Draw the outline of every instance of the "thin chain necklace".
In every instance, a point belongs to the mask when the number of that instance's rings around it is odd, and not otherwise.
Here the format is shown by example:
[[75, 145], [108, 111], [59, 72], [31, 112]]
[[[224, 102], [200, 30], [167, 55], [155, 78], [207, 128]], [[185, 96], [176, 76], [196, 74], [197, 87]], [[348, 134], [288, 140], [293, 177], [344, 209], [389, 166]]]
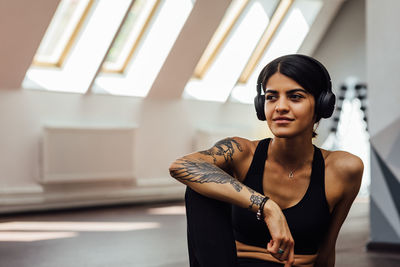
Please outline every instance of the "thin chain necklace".
[[289, 172], [288, 177], [292, 179], [294, 176], [294, 172], [306, 162], [305, 160], [303, 163], [302, 161], [302, 164], [298, 166], [294, 169]]
[[[295, 168], [289, 172], [288, 177], [288, 178], [293, 179], [294, 177], [294, 172], [299, 168], [304, 165], [305, 162], [306, 164], [307, 160], [304, 161], [299, 165]], [[275, 159], [277, 162], [281, 164], [281, 166], [283, 166], [285, 165], [281, 163]]]

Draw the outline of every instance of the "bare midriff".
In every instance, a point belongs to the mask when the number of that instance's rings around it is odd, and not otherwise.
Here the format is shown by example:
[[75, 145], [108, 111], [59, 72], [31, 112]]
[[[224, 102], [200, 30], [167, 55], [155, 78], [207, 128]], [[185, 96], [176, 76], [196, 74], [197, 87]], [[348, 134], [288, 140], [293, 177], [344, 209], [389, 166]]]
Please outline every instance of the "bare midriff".
[[[237, 255], [238, 257], [247, 258], [254, 258], [263, 260], [268, 261], [280, 263], [285, 263], [283, 262], [278, 260], [271, 255], [266, 248], [262, 248], [255, 246], [247, 245], [238, 241], [236, 241]], [[314, 263], [317, 257], [317, 254], [309, 255], [303, 255], [295, 254], [294, 257], [295, 257], [295, 261], [293, 266], [310, 267], [314, 266]]]

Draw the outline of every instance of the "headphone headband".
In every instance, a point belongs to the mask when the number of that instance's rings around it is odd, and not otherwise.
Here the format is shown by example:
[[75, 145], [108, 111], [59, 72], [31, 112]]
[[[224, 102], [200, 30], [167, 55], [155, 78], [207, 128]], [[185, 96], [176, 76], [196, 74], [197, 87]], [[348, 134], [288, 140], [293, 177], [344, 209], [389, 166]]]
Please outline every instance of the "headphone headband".
[[327, 70], [322, 64], [322, 63], [315, 59], [309, 56], [300, 54], [296, 54], [299, 56], [309, 60], [310, 61], [311, 61], [320, 67], [320, 71], [321, 69], [324, 74], [327, 87], [326, 85], [325, 89], [326, 87], [326, 91], [332, 92], [332, 87], [331, 78]]

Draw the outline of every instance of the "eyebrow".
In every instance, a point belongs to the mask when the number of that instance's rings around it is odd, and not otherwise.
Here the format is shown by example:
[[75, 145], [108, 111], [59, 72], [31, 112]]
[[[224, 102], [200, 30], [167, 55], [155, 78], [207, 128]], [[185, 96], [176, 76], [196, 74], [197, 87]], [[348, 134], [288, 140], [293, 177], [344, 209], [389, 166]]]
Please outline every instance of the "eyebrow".
[[[309, 93], [305, 90], [301, 88], [296, 88], [294, 89], [288, 90], [287, 93], [289, 94], [297, 92], [302, 92], [306, 94], [307, 94]], [[271, 93], [275, 94], [279, 92], [276, 90], [269, 89], [264, 92], [266, 93]]]

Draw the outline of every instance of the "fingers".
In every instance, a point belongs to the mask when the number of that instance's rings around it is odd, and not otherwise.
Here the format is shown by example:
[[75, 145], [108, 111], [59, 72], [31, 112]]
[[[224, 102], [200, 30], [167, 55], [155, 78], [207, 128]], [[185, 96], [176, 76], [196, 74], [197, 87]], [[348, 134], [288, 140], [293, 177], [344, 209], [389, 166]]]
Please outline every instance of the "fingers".
[[[289, 238], [285, 239], [275, 239], [277, 240], [271, 239], [270, 242], [268, 244], [267, 248], [270, 253], [277, 254], [287, 254], [286, 257], [289, 255], [290, 249], [294, 247], [294, 242], [291, 236]], [[281, 252], [279, 253], [280, 250], [283, 250], [288, 253]]]
[[270, 246], [268, 247], [268, 251], [272, 254], [277, 254], [279, 249], [280, 243], [282, 242], [278, 242], [281, 240], [276, 240], [275, 242], [272, 238], [269, 244]]
[[278, 254], [280, 254], [280, 260], [287, 260], [290, 252], [291, 250], [291, 248], [286, 246], [284, 248], [283, 244], [278, 251]]
[[285, 267], [288, 267], [293, 265], [294, 263], [294, 247], [290, 250], [289, 255], [289, 257], [285, 265]]
[[285, 263], [284, 267], [289, 267], [293, 265], [294, 263], [294, 247], [290, 247], [292, 248], [287, 248], [283, 255], [282, 254], [281, 260], [285, 261]]
[[292, 239], [290, 238], [291, 239], [283, 240], [275, 240], [277, 241], [271, 240], [267, 245], [267, 249], [273, 257], [279, 260], [280, 261], [286, 261], [285, 267], [286, 266], [291, 266], [294, 262], [294, 243]]
[[268, 252], [272, 255], [273, 254], [277, 254], [272, 251], [274, 251], [273, 247], [274, 247], [273, 243], [274, 245], [274, 241], [271, 239], [269, 243], [267, 244], [267, 248]]

